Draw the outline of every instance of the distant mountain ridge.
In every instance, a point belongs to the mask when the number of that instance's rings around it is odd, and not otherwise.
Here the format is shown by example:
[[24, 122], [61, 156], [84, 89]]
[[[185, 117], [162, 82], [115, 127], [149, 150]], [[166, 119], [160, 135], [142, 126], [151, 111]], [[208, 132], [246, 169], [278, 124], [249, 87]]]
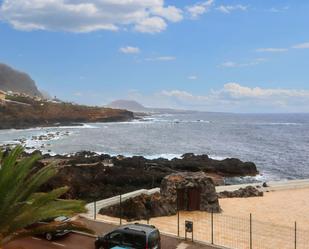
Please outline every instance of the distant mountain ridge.
[[196, 111], [184, 110], [180, 110], [168, 108], [156, 108], [146, 107], [136, 101], [132, 100], [115, 100], [107, 105], [107, 107], [120, 109], [124, 109], [133, 112], [153, 113], [158, 113], [162, 114], [166, 113], [167, 114], [171, 114], [190, 113], [194, 112]]
[[135, 112], [145, 112], [149, 111], [148, 108], [145, 107], [141, 104], [136, 101], [132, 100], [115, 100], [107, 105], [108, 107], [120, 109], [124, 109]]
[[35, 96], [42, 97], [43, 95], [38, 89], [35, 82], [34, 81], [29, 75], [23, 72], [21, 72], [5, 64], [1, 63], [0, 64], [0, 90], [16, 92], [23, 93], [31, 96]]

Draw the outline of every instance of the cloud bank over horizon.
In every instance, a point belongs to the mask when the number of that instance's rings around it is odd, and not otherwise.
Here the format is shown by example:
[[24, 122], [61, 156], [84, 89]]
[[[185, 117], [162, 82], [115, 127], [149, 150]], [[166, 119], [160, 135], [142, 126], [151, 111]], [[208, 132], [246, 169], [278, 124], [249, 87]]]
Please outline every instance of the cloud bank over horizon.
[[225, 83], [222, 89], [212, 90], [207, 94], [204, 95], [196, 94], [183, 90], [163, 90], [160, 92], [154, 94], [151, 98], [135, 92], [134, 95], [130, 95], [130, 98], [139, 101], [143, 104], [150, 106], [162, 107], [164, 106], [156, 106], [156, 103], [163, 103], [166, 107], [197, 110], [204, 111], [235, 112], [235, 110], [242, 110], [239, 112], [252, 112], [256, 113], [261, 112], [308, 112], [309, 108], [309, 90], [295, 89], [272, 88], [248, 87], [235, 82]]

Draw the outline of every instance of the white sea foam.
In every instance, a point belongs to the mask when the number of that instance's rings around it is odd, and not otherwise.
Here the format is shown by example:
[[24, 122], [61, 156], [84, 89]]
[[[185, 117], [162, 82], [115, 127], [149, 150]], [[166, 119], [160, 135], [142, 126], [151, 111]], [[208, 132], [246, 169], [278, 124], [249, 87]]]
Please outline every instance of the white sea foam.
[[209, 158], [216, 160], [223, 160], [227, 158], [230, 158], [228, 157], [213, 155], [209, 155]]
[[147, 155], [143, 156], [147, 159], [151, 159], [150, 160], [152, 159], [163, 158], [170, 160], [174, 158], [178, 158], [180, 159], [182, 155], [183, 154], [170, 154], [166, 153], [168, 154], [161, 154]]
[[67, 129], [96, 129], [100, 127], [94, 125], [85, 123], [85, 124], [73, 126], [63, 126], [49, 127], [52, 128]]
[[275, 125], [282, 126], [300, 126], [304, 124], [302, 123], [297, 123], [281, 122], [276, 122], [278, 123], [274, 122], [269, 122], [271, 123], [254, 123], [260, 125], [265, 125], [265, 126], [269, 125], [270, 126], [277, 126]]

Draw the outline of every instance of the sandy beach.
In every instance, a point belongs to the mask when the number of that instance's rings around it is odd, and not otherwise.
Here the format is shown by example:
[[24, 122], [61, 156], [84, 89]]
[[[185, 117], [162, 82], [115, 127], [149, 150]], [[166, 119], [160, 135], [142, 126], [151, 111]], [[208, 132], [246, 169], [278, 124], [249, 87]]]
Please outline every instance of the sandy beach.
[[284, 226], [294, 226], [294, 222], [297, 221], [298, 227], [305, 230], [309, 230], [309, 188], [305, 188], [303, 189], [282, 190], [271, 192], [265, 192], [263, 197], [247, 198], [240, 198], [220, 199], [220, 204], [223, 210], [223, 214], [238, 217], [249, 217], [251, 212], [254, 220], [271, 223]]
[[[294, 249], [295, 233], [294, 229], [295, 221], [297, 222], [297, 248], [308, 248], [309, 238], [309, 188], [301, 188], [299, 189], [278, 190], [269, 192], [265, 192], [263, 197], [239, 198], [234, 198], [220, 199], [220, 204], [223, 210], [221, 214], [214, 214], [214, 243], [223, 246], [242, 249], [249, 248], [250, 237], [249, 233], [250, 229], [250, 212], [252, 216], [253, 244], [254, 248], [265, 248], [270, 249], [279, 248]], [[197, 211], [195, 212], [180, 212], [180, 236], [185, 236], [184, 225], [186, 220], [193, 221], [195, 229], [194, 238], [197, 240], [211, 243], [211, 214], [204, 212]], [[177, 235], [177, 216], [152, 218], [149, 222], [159, 228], [161, 232]], [[119, 223], [119, 219], [98, 215], [98, 219], [115, 223]], [[146, 221], [138, 221], [142, 223], [146, 223]]]

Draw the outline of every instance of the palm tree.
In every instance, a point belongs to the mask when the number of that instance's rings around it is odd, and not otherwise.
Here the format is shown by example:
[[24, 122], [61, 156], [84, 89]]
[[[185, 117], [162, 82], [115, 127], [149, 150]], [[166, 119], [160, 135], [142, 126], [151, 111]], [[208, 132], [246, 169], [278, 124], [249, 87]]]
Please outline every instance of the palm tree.
[[60, 216], [71, 216], [85, 211], [85, 203], [77, 200], [66, 200], [58, 199], [69, 189], [66, 187], [59, 188], [46, 193], [37, 192], [41, 186], [57, 173], [56, 166], [50, 165], [38, 170], [34, 165], [40, 157], [36, 155], [26, 158], [21, 158], [24, 149], [20, 146], [16, 146], [6, 157], [0, 150], [0, 247], [15, 239], [22, 237], [44, 232], [48, 232], [68, 226], [72, 228], [83, 229], [79, 224], [71, 223], [59, 223], [55, 222], [48, 225], [30, 226], [33, 224], [43, 220]]

